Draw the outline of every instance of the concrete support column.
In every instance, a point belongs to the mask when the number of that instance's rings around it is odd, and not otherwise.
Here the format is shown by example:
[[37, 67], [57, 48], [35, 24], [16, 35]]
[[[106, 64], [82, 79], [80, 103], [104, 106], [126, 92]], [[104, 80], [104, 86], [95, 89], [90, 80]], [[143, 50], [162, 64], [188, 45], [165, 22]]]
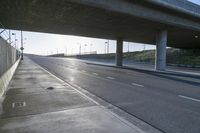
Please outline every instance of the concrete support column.
[[118, 38], [117, 40], [116, 53], [116, 57], [115, 58], [116, 62], [116, 66], [122, 66], [123, 62], [123, 39], [122, 38]]
[[155, 69], [158, 70], [165, 70], [166, 66], [166, 55], [167, 39], [167, 30], [161, 30], [163, 31], [159, 31], [156, 37], [156, 51], [155, 60], [156, 58], [155, 63]]

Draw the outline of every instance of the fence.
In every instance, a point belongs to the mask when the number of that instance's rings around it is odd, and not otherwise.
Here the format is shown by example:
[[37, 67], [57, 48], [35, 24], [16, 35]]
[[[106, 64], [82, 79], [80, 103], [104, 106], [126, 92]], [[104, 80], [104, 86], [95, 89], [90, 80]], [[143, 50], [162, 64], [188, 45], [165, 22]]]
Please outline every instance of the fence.
[[0, 27], [3, 27], [1, 30], [0, 28], [0, 78], [1, 76], [1, 75], [9, 69], [17, 60], [20, 56], [20, 54], [19, 50], [16, 49], [16, 46], [14, 46], [13, 47], [12, 42], [8, 33], [6, 29], [5, 29], [2, 24], [0, 23], [1, 26]]

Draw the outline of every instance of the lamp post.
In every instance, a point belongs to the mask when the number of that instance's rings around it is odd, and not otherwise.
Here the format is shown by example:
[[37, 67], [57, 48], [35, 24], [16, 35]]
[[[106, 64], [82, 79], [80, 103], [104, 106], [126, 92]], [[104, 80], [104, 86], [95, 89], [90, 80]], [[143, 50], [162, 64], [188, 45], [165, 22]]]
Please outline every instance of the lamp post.
[[11, 34], [15, 36], [15, 50], [16, 48], [16, 41], [17, 41], [16, 37], [16, 33], [13, 33]]
[[143, 51], [147, 50], [146, 49], [146, 45], [144, 43], [143, 47]]
[[129, 52], [129, 41], [128, 43], [128, 54]]
[[109, 39], [107, 42], [107, 53], [109, 53]]
[[[107, 47], [107, 53], [109, 53], [109, 41], [108, 39], [105, 43], [105, 51], [106, 51], [106, 47]], [[106, 53], [106, 52], [105, 52], [105, 53]]]
[[23, 33], [21, 29], [21, 49], [20, 47], [21, 53], [21, 60], [23, 60], [23, 49], [24, 51], [23, 42]]
[[106, 48], [107, 42], [105, 42], [104, 54], [105, 53], [106, 55]]

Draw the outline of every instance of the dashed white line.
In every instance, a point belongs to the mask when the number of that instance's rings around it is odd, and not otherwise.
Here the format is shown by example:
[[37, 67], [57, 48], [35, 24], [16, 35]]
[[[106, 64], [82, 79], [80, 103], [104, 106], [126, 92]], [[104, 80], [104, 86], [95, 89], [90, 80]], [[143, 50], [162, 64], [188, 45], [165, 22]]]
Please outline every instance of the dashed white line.
[[144, 87], [144, 86], [136, 83], [132, 83], [132, 85], [140, 87]]
[[198, 99], [193, 98], [181, 95], [178, 95], [179, 97], [190, 100], [197, 102], [200, 102], [200, 100]]
[[116, 78], [110, 77], [106, 77], [109, 79], [114, 80]]

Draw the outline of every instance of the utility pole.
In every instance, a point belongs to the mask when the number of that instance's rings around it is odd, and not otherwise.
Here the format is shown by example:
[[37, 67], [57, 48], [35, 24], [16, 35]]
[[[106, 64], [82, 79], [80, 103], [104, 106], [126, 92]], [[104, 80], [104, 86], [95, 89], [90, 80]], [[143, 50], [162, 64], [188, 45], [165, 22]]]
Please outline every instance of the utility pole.
[[109, 53], [109, 39], [107, 42], [107, 53]]
[[128, 54], [130, 52], [129, 49], [129, 41], [128, 44]]
[[11, 34], [15, 36], [15, 49], [17, 49], [16, 46], [16, 41], [17, 41], [16, 37], [16, 33], [13, 33]]
[[21, 29], [21, 49], [20, 47], [21, 51], [21, 60], [23, 60], [23, 49], [24, 51], [23, 44], [23, 34]]
[[9, 42], [11, 45], [11, 30], [9, 28]]
[[143, 51], [145, 51], [146, 47], [145, 43], [143, 46]]
[[106, 55], [106, 43], [108, 42], [105, 42], [105, 46], [104, 51]]

